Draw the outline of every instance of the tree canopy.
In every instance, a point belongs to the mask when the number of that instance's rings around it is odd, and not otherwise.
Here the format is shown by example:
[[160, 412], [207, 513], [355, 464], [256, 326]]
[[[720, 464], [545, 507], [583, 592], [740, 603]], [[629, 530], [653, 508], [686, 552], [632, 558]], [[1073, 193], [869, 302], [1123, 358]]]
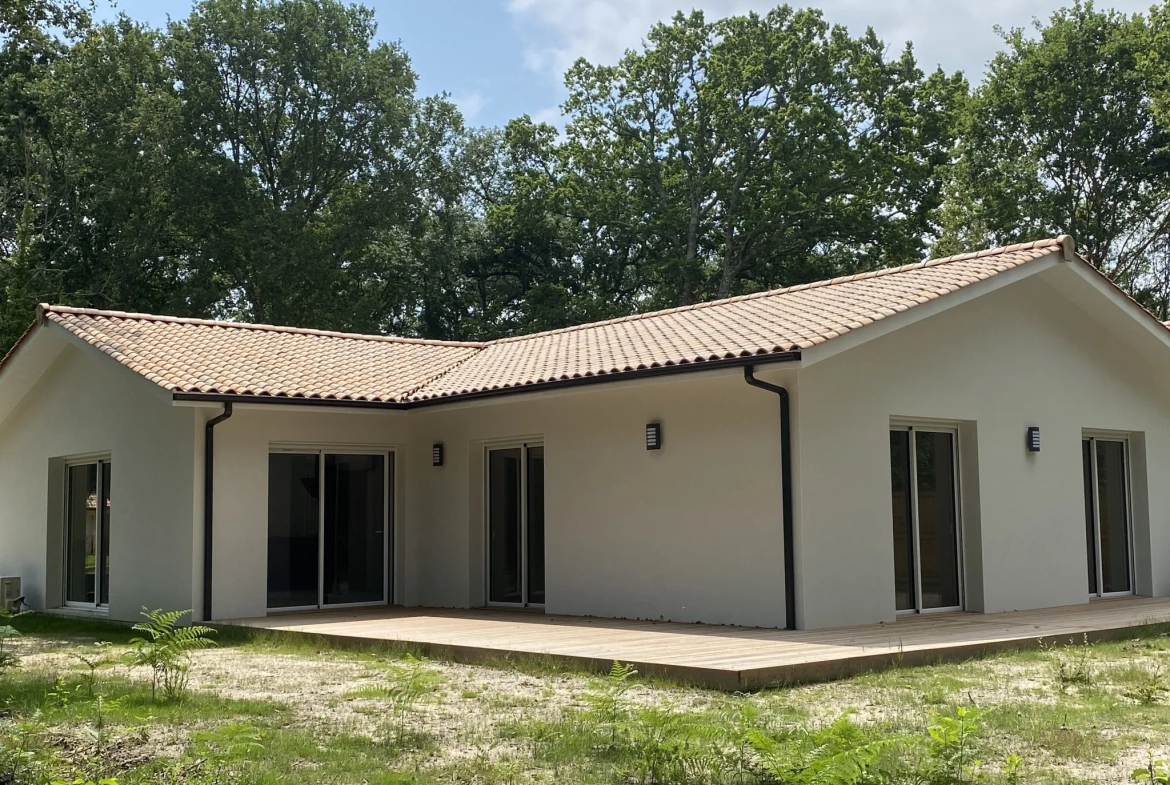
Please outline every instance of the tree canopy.
[[1008, 30], [985, 75], [922, 71], [910, 46], [890, 48], [870, 30], [852, 34], [814, 10], [779, 6], [768, 12], [712, 20], [694, 11], [655, 26], [614, 65], [578, 61], [567, 72], [563, 130], [520, 117], [501, 128], [468, 128], [447, 96], [420, 96], [408, 55], [362, 6], [335, 0], [198, 0], [187, 17], [156, 30], [124, 17], [98, 24], [84, 0], [0, 0], [0, 349], [11, 345], [41, 302], [453, 339], [488, 339], [783, 286], [959, 251], [1068, 231], [1094, 263], [1164, 319], [1170, 304], [1170, 3], [1130, 16], [1076, 2], [1026, 30]]

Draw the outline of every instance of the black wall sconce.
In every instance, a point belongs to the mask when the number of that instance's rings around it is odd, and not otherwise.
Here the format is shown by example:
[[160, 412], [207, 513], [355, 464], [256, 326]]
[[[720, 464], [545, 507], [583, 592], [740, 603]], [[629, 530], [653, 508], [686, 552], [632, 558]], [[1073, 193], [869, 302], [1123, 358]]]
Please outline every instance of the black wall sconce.
[[660, 450], [662, 447], [662, 427], [660, 423], [650, 423], [645, 426], [645, 438], [647, 450]]
[[432, 445], [432, 466], [444, 466], [444, 445], [441, 443], [436, 443]]
[[1034, 453], [1039, 452], [1041, 448], [1040, 435], [1040, 428], [1037, 426], [1031, 426], [1027, 428], [1027, 450]]

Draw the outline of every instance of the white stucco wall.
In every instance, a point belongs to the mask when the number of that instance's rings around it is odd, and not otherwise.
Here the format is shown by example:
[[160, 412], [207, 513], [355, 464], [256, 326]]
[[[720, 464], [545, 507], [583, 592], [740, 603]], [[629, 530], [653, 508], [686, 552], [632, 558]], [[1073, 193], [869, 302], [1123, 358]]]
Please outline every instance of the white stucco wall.
[[[215, 427], [213, 617], [220, 619], [264, 616], [267, 602], [268, 460], [272, 445], [300, 445], [312, 448], [335, 448], [354, 447], [388, 449], [401, 456], [407, 437], [407, 422], [405, 413], [364, 410], [327, 410], [288, 406], [264, 408], [236, 406], [232, 417]], [[395, 538], [407, 532], [406, 502], [411, 471], [399, 457], [395, 485]], [[401, 566], [402, 542], [396, 541], [397, 566], [390, 574], [398, 587], [395, 596], [402, 597], [401, 583], [407, 575]], [[198, 410], [201, 441], [204, 423], [222, 410], [218, 407]], [[202, 494], [202, 461], [200, 457], [199, 488]], [[196, 545], [201, 565], [201, 543]], [[201, 587], [200, 576], [195, 581]]]
[[[412, 414], [412, 497], [406, 555], [411, 566], [406, 599], [412, 603], [464, 606], [484, 604], [484, 453], [489, 442], [526, 438], [542, 441], [545, 447], [547, 612], [556, 613], [773, 626], [784, 625], [784, 602], [778, 396], [746, 385], [739, 369], [719, 373], [678, 376], [644, 383], [601, 385], [559, 395], [531, 396], [453, 410], [418, 410]], [[664, 449], [645, 450], [644, 424], [662, 422]], [[430, 445], [438, 440], [447, 446], [447, 465], [439, 469], [429, 466]], [[760, 370], [760, 379], [795, 385], [792, 373]]]
[[[192, 607], [191, 591], [193, 503], [193, 411], [176, 409], [150, 383], [93, 351], [66, 344], [64, 337], [45, 337], [64, 346], [54, 363], [0, 428], [0, 575], [20, 575], [29, 603], [40, 609], [62, 593], [56, 583], [64, 550], [55, 531], [54, 547], [50, 548], [50, 518], [65, 506], [60, 477], [51, 478], [50, 460], [94, 453], [108, 453], [111, 459], [110, 618], [136, 619], [142, 605], [178, 610]], [[64, 473], [57, 463], [52, 471]]]
[[[895, 617], [888, 429], [892, 418], [922, 418], [962, 425], [967, 451], [964, 462], [966, 506], [967, 608], [991, 612], [1087, 602], [1085, 527], [1080, 443], [1083, 429], [1101, 429], [1133, 434], [1139, 593], [1170, 591], [1170, 488], [1160, 479], [1170, 466], [1170, 398], [1163, 382], [1150, 374], [1151, 357], [1137, 354], [1128, 337], [1104, 330], [1102, 317], [1084, 312], [1057, 289], [1085, 292], [1085, 300], [1108, 312], [1109, 304], [1064, 264], [802, 369], [799, 421], [798, 564], [798, 617], [802, 627], [825, 627], [889, 620]], [[1041, 427], [1042, 449], [1037, 455], [1025, 452], [1025, 429], [1032, 424]]]

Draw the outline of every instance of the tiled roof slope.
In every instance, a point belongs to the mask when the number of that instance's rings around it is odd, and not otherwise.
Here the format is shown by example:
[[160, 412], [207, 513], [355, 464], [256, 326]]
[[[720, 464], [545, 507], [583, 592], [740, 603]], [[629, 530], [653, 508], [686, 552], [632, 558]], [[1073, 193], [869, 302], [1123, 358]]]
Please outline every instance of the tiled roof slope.
[[1059, 250], [1072, 257], [1072, 238], [1060, 237], [933, 260], [841, 278], [564, 329], [491, 342], [478, 354], [411, 395], [415, 399], [438, 398], [574, 378], [620, 373], [641, 369], [803, 350]]
[[37, 319], [57, 324], [163, 388], [181, 393], [368, 401], [398, 403], [440, 399], [492, 390], [532, 386], [556, 381], [743, 357], [771, 355], [806, 349], [1052, 253], [1072, 258], [1072, 238], [1062, 237], [939, 259], [794, 287], [486, 343], [461, 343], [362, 335], [43, 305]]
[[164, 388], [178, 392], [378, 401], [396, 401], [480, 350], [482, 345], [383, 337], [52, 306], [42, 306], [43, 318], [57, 324]]

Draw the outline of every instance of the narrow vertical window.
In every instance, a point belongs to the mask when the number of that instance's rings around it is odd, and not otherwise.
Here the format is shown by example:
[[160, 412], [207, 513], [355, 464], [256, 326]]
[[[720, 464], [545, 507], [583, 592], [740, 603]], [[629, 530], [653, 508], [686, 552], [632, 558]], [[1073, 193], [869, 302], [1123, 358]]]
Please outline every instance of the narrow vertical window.
[[1127, 461], [1127, 444], [1123, 439], [1089, 438], [1082, 441], [1082, 455], [1085, 486], [1089, 593], [1096, 596], [1133, 593], [1129, 509], [1129, 483]]
[[67, 605], [102, 607], [108, 605], [110, 594], [111, 465], [109, 460], [98, 460], [90, 462], [72, 463], [66, 466], [65, 598]]
[[956, 439], [955, 432], [914, 427], [890, 431], [890, 445], [896, 611], [955, 609], [961, 607], [961, 561], [958, 510]]
[[545, 519], [544, 496], [544, 448], [538, 444], [489, 450], [487, 456], [487, 542], [488, 603], [526, 606], [545, 604]]

